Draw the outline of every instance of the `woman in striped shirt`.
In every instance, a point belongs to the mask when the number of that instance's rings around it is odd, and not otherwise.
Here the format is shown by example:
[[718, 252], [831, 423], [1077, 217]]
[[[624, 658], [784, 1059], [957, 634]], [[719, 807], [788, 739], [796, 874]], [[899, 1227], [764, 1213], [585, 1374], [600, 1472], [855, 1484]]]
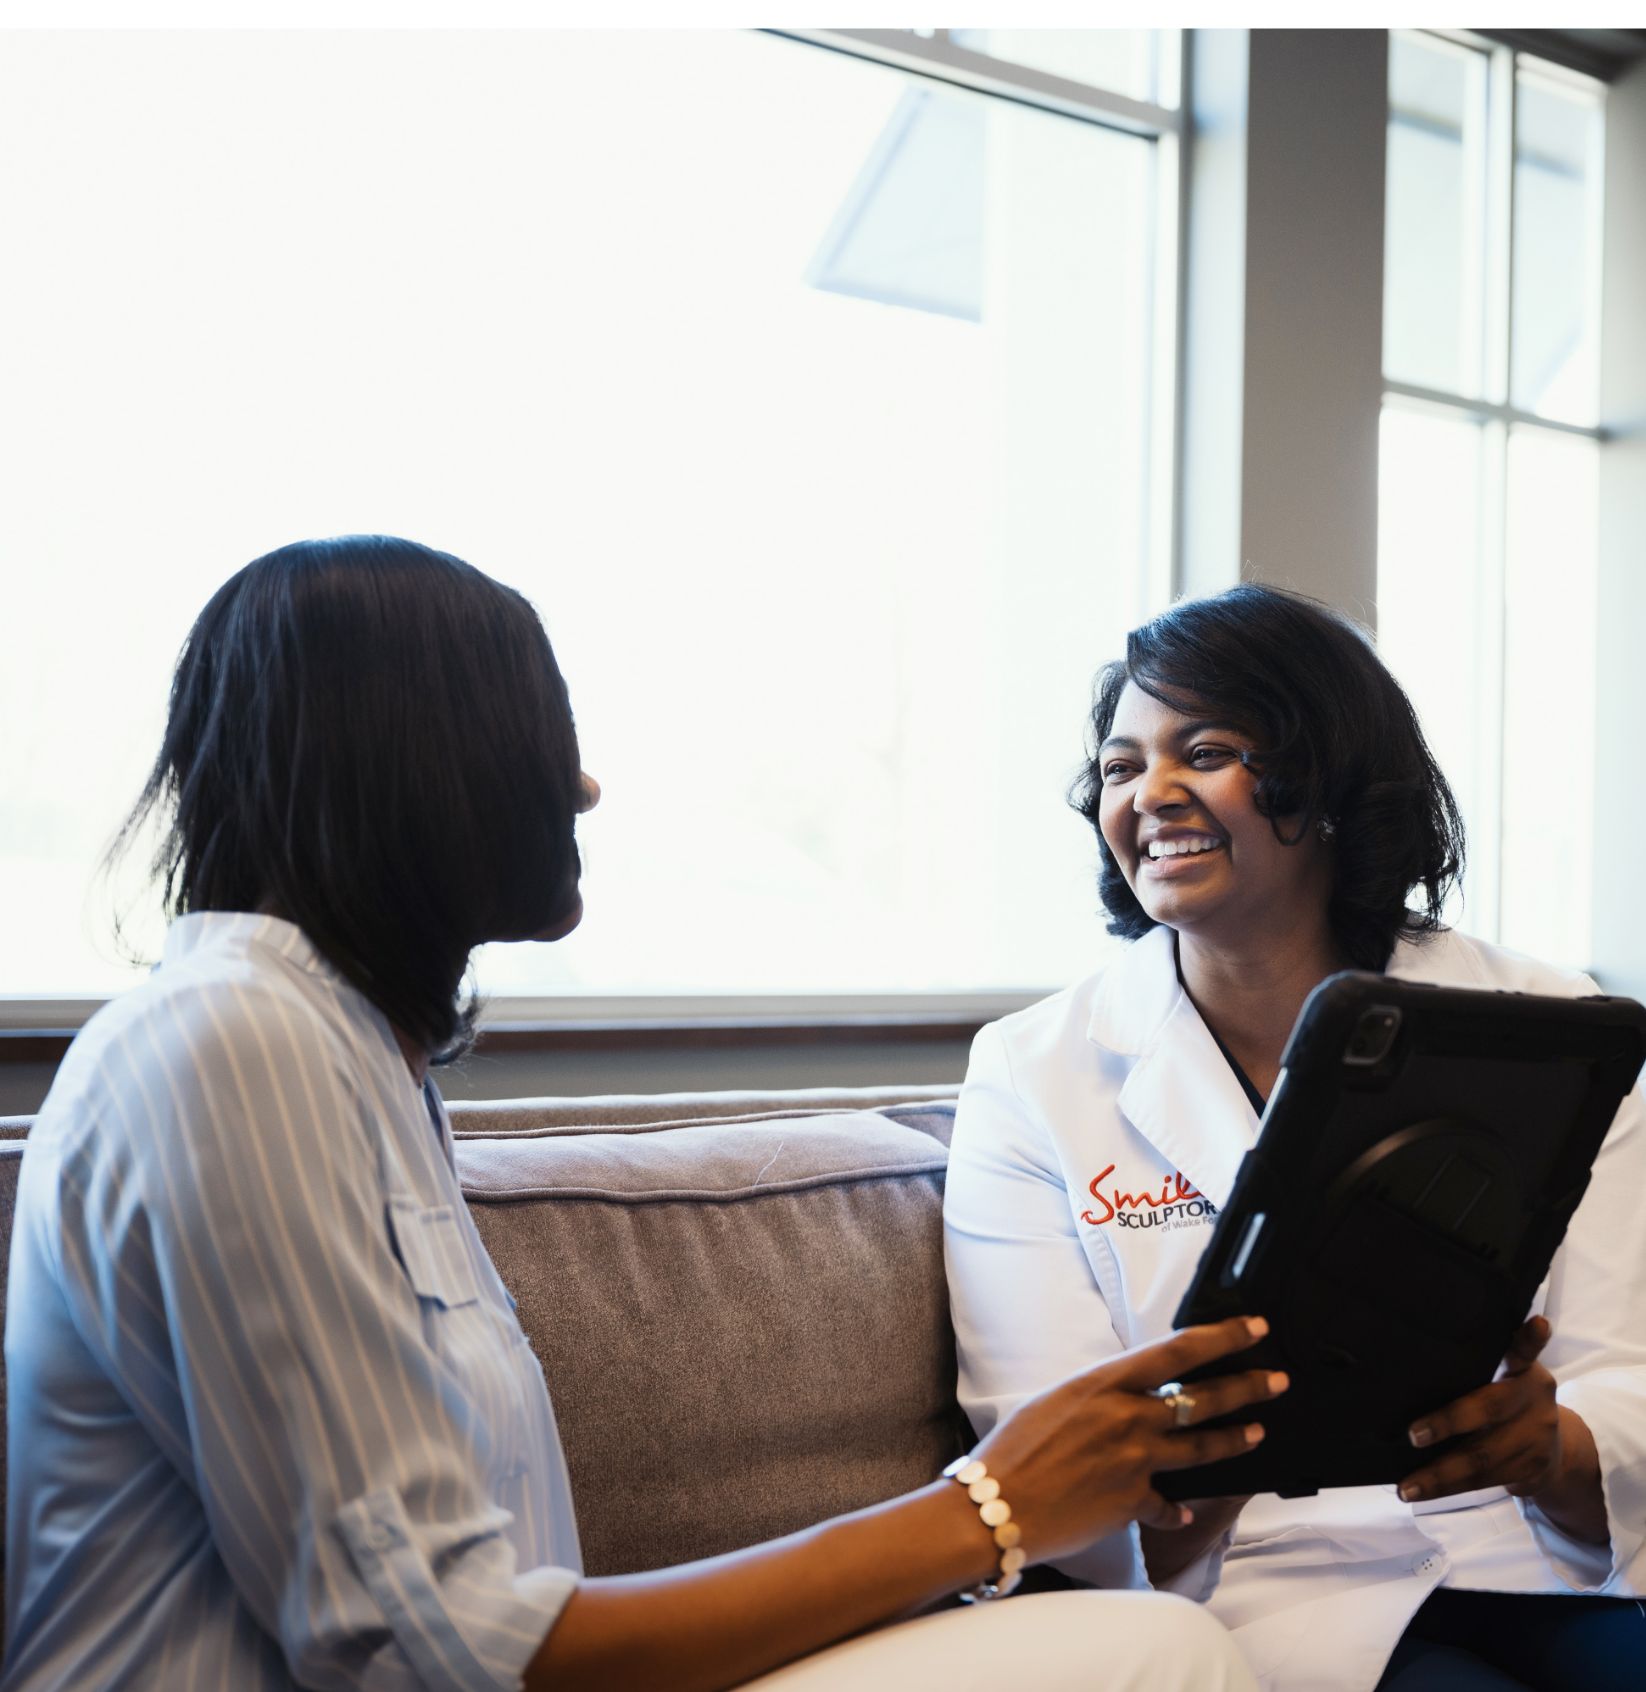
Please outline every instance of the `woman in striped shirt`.
[[1058, 1593], [939, 1614], [836, 1645], [953, 1593], [1009, 1590], [1022, 1563], [1065, 1554], [1132, 1521], [1177, 1523], [1148, 1477], [1239, 1449], [1247, 1433], [1194, 1425], [1284, 1388], [1283, 1378], [1236, 1371], [1174, 1404], [1153, 1390], [1198, 1364], [1240, 1352], [1257, 1330], [1241, 1321], [1188, 1332], [1088, 1371], [1030, 1401], [977, 1447], [973, 1471], [780, 1541], [675, 1570], [584, 1580], [565, 1469], [546, 1386], [457, 1188], [448, 1120], [427, 1068], [472, 1034], [461, 980], [479, 942], [564, 936], [581, 916], [574, 820], [599, 794], [581, 770], [569, 701], [542, 628], [527, 601], [456, 559], [401, 540], [354, 537], [288, 547], [250, 564], [218, 590], [193, 627], [176, 670], [163, 746], [126, 837], [154, 816], [164, 829], [156, 867], [173, 921], [159, 970], [91, 1021], [65, 1062], [30, 1140], [18, 1194], [6, 1331], [9, 1454], [6, 1692], [64, 1688], [313, 1688], [724, 1687], [766, 1676], [785, 1688], [898, 1684], [1246, 1688], [1252, 1685], [1219, 1626], [1185, 1601], [1139, 1594]]

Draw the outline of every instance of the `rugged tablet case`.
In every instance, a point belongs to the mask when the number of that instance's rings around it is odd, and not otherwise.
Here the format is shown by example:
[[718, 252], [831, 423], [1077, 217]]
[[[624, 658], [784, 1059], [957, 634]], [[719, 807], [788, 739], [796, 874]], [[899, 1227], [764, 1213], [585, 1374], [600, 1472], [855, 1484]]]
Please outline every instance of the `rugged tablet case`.
[[1261, 1126], [1174, 1320], [1181, 1327], [1250, 1312], [1268, 1317], [1272, 1334], [1232, 1365], [1285, 1368], [1293, 1384], [1274, 1404], [1238, 1413], [1267, 1427], [1262, 1445], [1230, 1460], [1155, 1476], [1159, 1492], [1172, 1499], [1268, 1492], [1294, 1497], [1328, 1487], [1396, 1483], [1446, 1448], [1413, 1449], [1405, 1432], [1412, 1421], [1491, 1381], [1586, 1189], [1594, 1158], [1646, 1055], [1646, 1008], [1623, 997], [1562, 998], [1417, 985], [1370, 973], [1342, 972], [1320, 983], [1302, 1008]]

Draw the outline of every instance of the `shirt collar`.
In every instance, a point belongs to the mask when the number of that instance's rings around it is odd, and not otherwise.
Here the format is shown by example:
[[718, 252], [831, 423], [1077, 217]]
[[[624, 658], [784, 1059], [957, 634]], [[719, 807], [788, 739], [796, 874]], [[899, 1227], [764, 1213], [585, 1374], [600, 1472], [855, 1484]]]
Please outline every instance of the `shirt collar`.
[[341, 979], [338, 971], [327, 962], [306, 934], [294, 923], [272, 916], [259, 913], [208, 911], [187, 914], [174, 920], [167, 933], [161, 957], [161, 967], [177, 962], [197, 952], [236, 946], [266, 948], [304, 970], [336, 980]]
[[1481, 967], [1474, 948], [1452, 929], [1444, 927], [1427, 933], [1405, 934], [1397, 938], [1385, 972], [1389, 977], [1421, 983], [1452, 985], [1468, 984], [1480, 988], [1490, 988], [1493, 984]]
[[1127, 946], [1105, 970], [1098, 985], [1087, 1029], [1087, 1039], [1120, 1055], [1137, 1056], [1153, 1045], [1186, 994], [1176, 974], [1174, 930], [1158, 924]]
[[[1155, 1044], [1186, 997], [1176, 967], [1175, 933], [1165, 925], [1160, 923], [1126, 947], [1104, 971], [1097, 987], [1087, 1029], [1087, 1039], [1119, 1055], [1138, 1056]], [[1385, 973], [1394, 978], [1421, 982], [1456, 980], [1460, 971], [1488, 982], [1451, 929], [1397, 936]]]
[[[418, 1097], [418, 1086], [408, 1070], [386, 1014], [325, 958], [303, 930], [289, 921], [259, 913], [209, 911], [188, 914], [174, 920], [168, 931], [160, 962], [161, 971], [190, 957], [257, 953], [280, 958], [288, 965], [327, 983], [332, 996], [369, 1025], [376, 1054], [389, 1063], [396, 1087], [407, 1087]], [[436, 1129], [449, 1144], [449, 1126], [436, 1117]], [[429, 1108], [420, 1098], [420, 1108]]]

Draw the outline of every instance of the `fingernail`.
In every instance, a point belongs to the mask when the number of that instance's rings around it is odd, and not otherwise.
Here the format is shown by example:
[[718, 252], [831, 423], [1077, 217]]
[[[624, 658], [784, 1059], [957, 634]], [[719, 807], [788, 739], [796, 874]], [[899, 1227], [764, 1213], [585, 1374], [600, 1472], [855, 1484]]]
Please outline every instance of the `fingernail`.
[[1285, 1372], [1276, 1371], [1269, 1374], [1267, 1381], [1268, 1389], [1271, 1394], [1280, 1394], [1287, 1390], [1290, 1384], [1289, 1377]]
[[1265, 1436], [1265, 1428], [1260, 1424], [1255, 1423], [1246, 1425], [1244, 1432], [1247, 1445], [1254, 1445], [1262, 1440]]
[[1194, 1518], [1193, 1511], [1186, 1506], [1179, 1506], [1179, 1521], [1181, 1526], [1186, 1526], [1193, 1522]]
[[1247, 1328], [1250, 1335], [1253, 1339], [1259, 1339], [1265, 1336], [1269, 1331], [1269, 1325], [1265, 1318], [1259, 1317], [1249, 1317], [1247, 1321]]
[[1409, 1441], [1415, 1447], [1424, 1447], [1432, 1443], [1434, 1436], [1434, 1431], [1431, 1426], [1424, 1424], [1415, 1424], [1409, 1430]]
[[1422, 1495], [1422, 1488], [1418, 1483], [1404, 1483], [1399, 1487], [1398, 1494], [1402, 1501], [1409, 1502], [1419, 1499]]

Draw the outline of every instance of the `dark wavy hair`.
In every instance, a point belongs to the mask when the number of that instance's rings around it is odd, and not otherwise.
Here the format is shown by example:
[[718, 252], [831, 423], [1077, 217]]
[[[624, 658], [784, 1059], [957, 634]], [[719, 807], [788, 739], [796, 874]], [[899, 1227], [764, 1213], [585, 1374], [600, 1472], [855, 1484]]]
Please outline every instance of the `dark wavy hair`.
[[579, 861], [574, 836], [581, 766], [568, 696], [545, 632], [528, 600], [459, 559], [409, 541], [382, 536], [353, 536], [291, 544], [249, 563], [215, 593], [190, 630], [175, 669], [163, 742], [143, 791], [110, 852], [117, 858], [152, 815], [164, 830], [152, 865], [169, 917], [199, 911], [270, 911], [299, 925], [321, 954], [408, 1036], [443, 1060], [471, 1044], [477, 1005], [462, 987], [472, 949], [487, 939], [528, 936], [567, 915], [577, 895]]
[[[1445, 897], [1463, 870], [1465, 841], [1459, 809], [1406, 696], [1359, 628], [1315, 600], [1267, 586], [1247, 584], [1211, 597], [1183, 602], [1127, 635], [1126, 657], [1099, 672], [1092, 713], [1092, 754], [1069, 798], [1098, 834], [1099, 890], [1111, 933], [1135, 939], [1155, 925], [1135, 897], [1098, 827], [1102, 780], [1100, 751], [1128, 681], [1172, 709], [1231, 723], [1254, 742], [1255, 804], [1282, 841], [1294, 843], [1321, 820], [1332, 825], [1334, 874], [1328, 916], [1334, 937], [1356, 968], [1383, 970], [1397, 938], [1437, 930]], [[1422, 904], [1410, 909], [1407, 899], [1420, 888]]]

